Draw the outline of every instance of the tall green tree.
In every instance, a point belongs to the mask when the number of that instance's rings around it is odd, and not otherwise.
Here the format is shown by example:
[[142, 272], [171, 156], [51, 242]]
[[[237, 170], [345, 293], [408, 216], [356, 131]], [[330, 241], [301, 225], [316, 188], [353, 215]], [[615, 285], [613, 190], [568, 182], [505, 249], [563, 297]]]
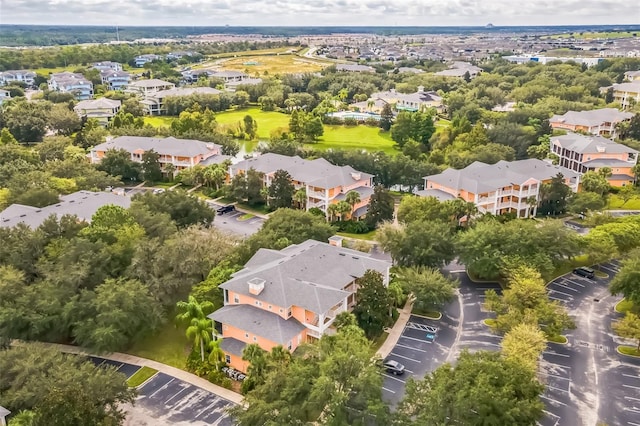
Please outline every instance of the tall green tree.
[[140, 166], [131, 160], [131, 154], [124, 150], [117, 150], [107, 150], [104, 156], [97, 167], [101, 170], [112, 176], [118, 176], [125, 180], [136, 180], [139, 178], [140, 170]]
[[412, 294], [415, 299], [414, 306], [422, 310], [437, 309], [441, 307], [446, 303], [452, 301], [455, 296], [455, 290], [458, 284], [457, 282], [444, 276], [440, 271], [434, 268], [419, 267], [399, 268], [395, 273], [395, 277], [394, 281], [400, 284], [405, 293]]
[[370, 228], [374, 228], [384, 221], [389, 221], [393, 219], [395, 201], [393, 197], [386, 188], [381, 185], [376, 185], [369, 201], [367, 213], [365, 218], [365, 222]]
[[613, 324], [613, 327], [616, 333], [623, 337], [637, 340], [638, 344], [636, 350], [640, 352], [640, 317], [632, 312], [627, 312], [624, 318]]
[[124, 375], [113, 370], [99, 367], [81, 357], [63, 354], [55, 349], [38, 344], [26, 344], [0, 351], [0, 402], [11, 411], [30, 410], [34, 412], [34, 425], [100, 426], [121, 424], [125, 418], [123, 406], [134, 402], [135, 391], [127, 387]]
[[390, 131], [393, 121], [393, 113], [391, 105], [389, 103], [385, 103], [381, 112], [380, 126], [383, 131]]
[[444, 364], [420, 381], [411, 379], [407, 384], [405, 396], [398, 406], [394, 424], [406, 426], [463, 424], [472, 426], [497, 425], [534, 425], [542, 417], [544, 406], [540, 398], [545, 387], [536, 380], [534, 372], [502, 357], [498, 352], [482, 352], [471, 353], [464, 351], [460, 356], [455, 366]]
[[292, 180], [291, 175], [285, 170], [277, 170], [274, 174], [268, 189], [270, 206], [275, 209], [282, 208], [291, 208], [295, 189]]
[[587, 171], [581, 178], [582, 188], [585, 191], [592, 192], [602, 196], [608, 192], [611, 188], [606, 178], [606, 176], [598, 172]]
[[627, 259], [623, 260], [620, 270], [615, 276], [611, 282], [609, 288], [611, 294], [616, 295], [621, 294], [629, 301], [635, 305], [640, 306], [640, 285], [638, 284], [640, 281], [640, 253], [636, 250], [631, 253]]
[[142, 155], [141, 161], [141, 166], [142, 178], [147, 181], [152, 182], [159, 182], [162, 178], [162, 171], [161, 166], [159, 160], [161, 155], [153, 150], [145, 151]]
[[502, 353], [505, 359], [520, 365], [525, 368], [529, 368], [531, 371], [536, 372], [538, 367], [538, 362], [542, 353], [547, 346], [547, 339], [545, 335], [536, 324], [531, 324], [523, 323], [515, 326], [510, 331], [506, 333], [501, 343]]
[[362, 277], [357, 279], [356, 306], [353, 311], [359, 325], [364, 331], [368, 338], [372, 339], [380, 335], [385, 327], [391, 324], [393, 320], [391, 315], [393, 307], [393, 301], [388, 289], [384, 284], [382, 275], [378, 272], [371, 270], [367, 270]]
[[571, 190], [564, 182], [564, 176], [560, 173], [552, 178], [551, 182], [542, 184], [541, 189], [541, 203], [538, 212], [541, 214], [547, 214], [556, 215], [566, 212], [567, 203]]

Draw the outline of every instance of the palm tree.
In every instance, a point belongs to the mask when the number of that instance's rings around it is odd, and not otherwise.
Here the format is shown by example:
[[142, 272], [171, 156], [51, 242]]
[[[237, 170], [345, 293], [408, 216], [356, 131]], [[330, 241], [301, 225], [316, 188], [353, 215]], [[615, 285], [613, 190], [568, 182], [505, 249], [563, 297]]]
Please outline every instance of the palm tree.
[[330, 204], [327, 208], [327, 212], [329, 216], [329, 221], [333, 221], [333, 220], [339, 213], [339, 209], [338, 204]]
[[350, 212], [352, 216], [353, 216], [355, 205], [359, 203], [361, 200], [360, 196], [358, 192], [353, 190], [346, 193], [345, 200], [351, 207]]
[[182, 301], [178, 302], [176, 306], [179, 312], [175, 319], [178, 324], [190, 325], [193, 319], [205, 319], [207, 314], [212, 313], [215, 307], [212, 302], [206, 301], [201, 303], [197, 301], [195, 297], [189, 295], [188, 302]]
[[336, 204], [337, 211], [340, 215], [340, 220], [345, 220], [345, 215], [352, 211], [352, 207], [348, 202], [344, 201], [341, 201]]
[[223, 350], [222, 350], [220, 346], [222, 339], [220, 338], [210, 342], [208, 347], [210, 352], [208, 358], [209, 362], [213, 364], [218, 371], [221, 365], [225, 362], [225, 354]]
[[11, 418], [11, 423], [10, 421], [11, 426], [30, 426], [35, 425], [36, 412], [31, 410], [22, 410]]
[[168, 176], [169, 180], [173, 180], [175, 178], [176, 166], [171, 163], [167, 163], [164, 167], [164, 171]]
[[213, 327], [211, 319], [201, 319], [193, 318], [190, 324], [186, 331], [186, 337], [193, 342], [193, 347], [200, 346], [201, 359], [203, 363], [205, 360], [205, 346], [208, 346], [212, 340]]
[[293, 200], [296, 202], [300, 209], [305, 209], [306, 207], [307, 196], [305, 188], [302, 188], [295, 192], [293, 196]]

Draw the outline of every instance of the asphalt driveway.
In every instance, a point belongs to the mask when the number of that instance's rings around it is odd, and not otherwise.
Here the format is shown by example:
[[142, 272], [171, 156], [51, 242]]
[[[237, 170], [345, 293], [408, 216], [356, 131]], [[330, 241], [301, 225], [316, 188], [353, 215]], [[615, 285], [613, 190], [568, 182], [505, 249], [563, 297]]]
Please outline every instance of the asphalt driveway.
[[[222, 214], [223, 215], [216, 215], [213, 223], [215, 227], [243, 237], [247, 237], [252, 235], [258, 231], [262, 226], [265, 220], [259, 217], [255, 217], [245, 220], [239, 220], [246, 214], [243, 212], [235, 210], [234, 211]], [[225, 204], [218, 203], [208, 200], [207, 202], [212, 209], [216, 210]]]

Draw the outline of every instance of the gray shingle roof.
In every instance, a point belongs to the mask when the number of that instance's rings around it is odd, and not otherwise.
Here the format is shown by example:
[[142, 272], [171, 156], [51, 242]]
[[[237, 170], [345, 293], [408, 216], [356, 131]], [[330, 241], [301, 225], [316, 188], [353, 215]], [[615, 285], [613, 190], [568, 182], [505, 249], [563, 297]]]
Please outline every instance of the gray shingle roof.
[[137, 88], [135, 87], [144, 88], [151, 88], [160, 86], [164, 86], [168, 85], [175, 86], [173, 83], [166, 81], [158, 79], [143, 79], [145, 80], [140, 80], [133, 82], [128, 86], [131, 88]]
[[112, 140], [96, 146], [92, 148], [92, 152], [97, 151], [106, 151], [112, 149], [123, 149], [131, 153], [137, 150], [148, 151], [153, 150], [162, 155], [168, 155], [192, 157], [200, 155], [208, 155], [213, 151], [220, 152], [221, 146], [216, 144], [196, 140], [180, 139], [172, 137], [162, 138], [130, 136], [120, 136]]
[[632, 163], [617, 159], [598, 158], [590, 161], [586, 161], [581, 164], [587, 167], [594, 167], [598, 168], [603, 167], [632, 167], [633, 165]]
[[337, 64], [336, 66], [336, 70], [339, 71], [362, 72], [375, 72], [374, 68], [370, 66], [355, 64]]
[[[374, 192], [373, 188], [369, 187], [359, 187], [352, 190], [356, 192], [360, 195], [360, 199], [363, 200], [370, 197], [373, 193]], [[348, 193], [342, 193], [337, 195], [334, 199], [335, 200], [341, 201], [342, 200], [346, 200], [346, 194]], [[350, 192], [352, 191], [347, 191]]]
[[569, 133], [566, 135], [552, 137], [550, 142], [554, 143], [557, 142], [561, 147], [579, 153], [596, 153], [600, 152], [613, 153], [632, 153], [636, 154], [639, 152], [622, 144], [619, 144], [601, 136], [597, 136], [593, 135], [587, 136], [575, 133]]
[[0, 417], [4, 417], [8, 416], [11, 412], [7, 409], [1, 406], [0, 407]]
[[71, 194], [62, 196], [59, 203], [41, 208], [13, 204], [0, 213], [0, 227], [12, 227], [20, 223], [23, 223], [33, 228], [37, 227], [52, 214], [60, 217], [64, 215], [75, 215], [80, 219], [89, 222], [94, 214], [100, 207], [111, 204], [127, 208], [130, 206], [131, 200], [129, 196], [106, 192], [79, 191]]
[[235, 273], [230, 280], [220, 285], [220, 288], [227, 289], [240, 294], [250, 295], [248, 282], [254, 278], [265, 281], [264, 288], [257, 298], [264, 302], [282, 307], [298, 306], [319, 314], [326, 312], [350, 294], [342, 289], [356, 278], [363, 276], [367, 269], [374, 270], [386, 275], [387, 269], [391, 266], [388, 262], [371, 258], [368, 254], [312, 240], [308, 240], [298, 245], [290, 246], [278, 252], [271, 250], [260, 249], [247, 263], [243, 269]]
[[533, 159], [529, 159], [510, 162], [503, 161], [490, 165], [476, 161], [464, 169], [458, 170], [450, 168], [439, 174], [425, 177], [428, 182], [432, 182], [458, 190], [464, 189], [473, 193], [484, 193], [493, 191], [500, 188], [514, 184], [521, 184], [532, 178], [540, 181], [552, 178], [560, 172], [566, 178], [574, 179], [578, 176], [576, 172], [541, 160]]
[[79, 102], [74, 108], [74, 110], [81, 110], [102, 109], [106, 108], [111, 109], [115, 108], [121, 105], [121, 100], [113, 100], [106, 98], [100, 98], [95, 100], [84, 100]]
[[[234, 173], [238, 170], [246, 170], [253, 168], [257, 171], [267, 174], [273, 173], [280, 169], [287, 170], [294, 180], [321, 188], [333, 188], [339, 186], [346, 186], [351, 185], [358, 180], [372, 178], [372, 175], [358, 171], [349, 166], [336, 166], [324, 159], [306, 160], [296, 156], [292, 157], [273, 153], [268, 153], [242, 161], [230, 167]], [[354, 179], [353, 175], [360, 175], [360, 179]]]
[[183, 87], [159, 91], [152, 96], [158, 98], [163, 98], [171, 96], [189, 96], [195, 94], [218, 95], [224, 92], [217, 89], [208, 87]]
[[590, 126], [589, 127], [601, 125], [605, 123], [617, 123], [634, 117], [632, 113], [622, 112], [614, 108], [604, 108], [587, 111], [569, 111], [562, 115], [555, 115], [550, 119], [550, 123], [564, 123], [574, 125]]
[[244, 348], [248, 345], [246, 343], [230, 337], [224, 337], [220, 343], [220, 349], [226, 353], [242, 357]]
[[264, 338], [279, 344], [285, 345], [306, 328], [301, 323], [294, 318], [284, 319], [278, 315], [249, 305], [227, 305], [207, 316], [212, 320], [238, 328], [247, 332]]
[[453, 199], [457, 198], [448, 193], [438, 189], [426, 189], [424, 190], [420, 190], [413, 192], [417, 195], [423, 197], [434, 197], [441, 201], [453, 200]]

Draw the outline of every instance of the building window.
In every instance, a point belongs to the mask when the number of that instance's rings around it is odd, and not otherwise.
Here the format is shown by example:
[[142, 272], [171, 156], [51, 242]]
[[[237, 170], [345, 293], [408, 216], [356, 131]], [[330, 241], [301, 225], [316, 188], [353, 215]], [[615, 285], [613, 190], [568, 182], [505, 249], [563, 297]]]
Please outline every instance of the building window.
[[287, 345], [288, 350], [291, 351], [292, 349], [292, 343], [290, 340]]
[[231, 360], [230, 355], [226, 355], [225, 353], [225, 362], [228, 364], [230, 364]]
[[272, 310], [272, 305], [268, 305], [268, 309], [271, 310]]
[[293, 315], [292, 314], [291, 308], [288, 308], [287, 313], [287, 318], [289, 318]]
[[238, 304], [239, 302], [240, 304], [239, 297], [237, 294], [234, 294], [234, 303]]
[[257, 342], [257, 338], [255, 335], [253, 338], [254, 343], [255, 342]]
[[249, 334], [247, 333], [245, 333], [245, 338], [249, 338]]

